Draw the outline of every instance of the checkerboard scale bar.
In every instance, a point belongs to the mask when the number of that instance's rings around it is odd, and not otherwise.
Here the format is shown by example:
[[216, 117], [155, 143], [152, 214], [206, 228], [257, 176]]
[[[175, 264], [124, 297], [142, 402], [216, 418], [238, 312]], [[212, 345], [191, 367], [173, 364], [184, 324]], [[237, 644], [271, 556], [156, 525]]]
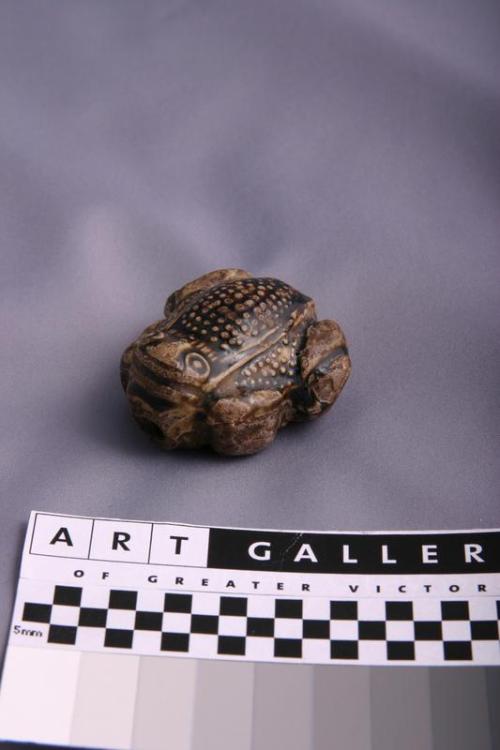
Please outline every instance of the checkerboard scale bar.
[[425, 607], [412, 600], [389, 600], [381, 598], [343, 599], [273, 597], [266, 595], [240, 596], [206, 592], [185, 593], [157, 591], [144, 594], [139, 590], [98, 588], [47, 584], [45, 597], [21, 602], [20, 616], [24, 629], [43, 628], [41, 638], [47, 647], [72, 647], [81, 651], [119, 651], [154, 655], [160, 653], [208, 658], [232, 658], [257, 661], [301, 661], [305, 663], [360, 663], [364, 664], [401, 663], [430, 664], [499, 663], [499, 632], [500, 600], [443, 599], [427, 601]]

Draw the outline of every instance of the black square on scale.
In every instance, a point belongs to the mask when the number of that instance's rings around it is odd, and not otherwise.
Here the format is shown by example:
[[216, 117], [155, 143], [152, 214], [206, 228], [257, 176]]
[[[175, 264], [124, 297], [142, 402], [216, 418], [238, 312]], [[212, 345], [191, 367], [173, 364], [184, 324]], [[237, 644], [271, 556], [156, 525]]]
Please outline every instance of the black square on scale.
[[79, 626], [86, 627], [105, 627], [107, 619], [107, 609], [82, 607], [79, 614]]
[[136, 610], [137, 600], [137, 591], [121, 590], [111, 590], [109, 600], [109, 609]]
[[218, 636], [218, 654], [225, 655], [245, 655], [246, 641], [245, 637], [233, 636]]
[[324, 639], [330, 639], [330, 620], [317, 620], [307, 619], [303, 621], [303, 638]]
[[384, 640], [386, 637], [386, 625], [385, 621], [359, 621], [358, 626], [359, 640]]
[[26, 602], [24, 606], [22, 621], [45, 623], [49, 623], [51, 614], [52, 605]]
[[191, 617], [191, 632], [201, 634], [218, 634], [218, 624], [219, 618], [215, 615], [209, 615], [193, 614]]
[[331, 640], [330, 653], [331, 659], [349, 659], [358, 660], [358, 641], [342, 640]]
[[441, 602], [442, 620], [469, 620], [469, 606], [467, 601], [446, 601]]
[[137, 611], [135, 617], [135, 630], [157, 631], [161, 631], [162, 629], [163, 614], [161, 612], [145, 611]]
[[220, 615], [229, 616], [246, 616], [247, 612], [247, 597], [230, 597], [222, 596], [220, 600]]
[[189, 634], [183, 633], [179, 633], [163, 632], [161, 639], [161, 651], [170, 651], [187, 652], [189, 649]]
[[270, 618], [249, 617], [247, 621], [247, 635], [257, 637], [274, 637], [274, 619]]
[[413, 619], [413, 606], [412, 602], [398, 601], [388, 601], [386, 604], [386, 619], [393, 621], [407, 621]]
[[438, 641], [442, 640], [442, 625], [441, 621], [416, 621], [414, 624], [414, 629], [415, 639], [421, 641]]
[[473, 640], [497, 640], [499, 637], [498, 623], [495, 619], [490, 621], [475, 621], [471, 622], [471, 635]]
[[445, 660], [449, 660], [468, 661], [472, 660], [472, 646], [470, 641], [448, 641], [444, 643], [444, 656]]
[[302, 619], [302, 600], [286, 599], [277, 599], [275, 603], [275, 616], [279, 618]]
[[164, 612], [191, 613], [192, 605], [192, 595], [188, 594], [172, 594], [166, 593], [164, 600]]
[[61, 586], [55, 586], [53, 603], [58, 605], [75, 606], [80, 606], [82, 595], [82, 587]]
[[302, 658], [302, 642], [300, 639], [276, 638], [274, 642], [274, 657], [297, 658]]
[[51, 625], [49, 629], [48, 640], [49, 643], [53, 643], [70, 645], [74, 645], [76, 641], [77, 629], [75, 626]]
[[105, 639], [104, 643], [105, 647], [121, 648], [132, 649], [133, 637], [134, 631], [123, 629], [106, 629], [105, 634]]
[[356, 620], [358, 616], [357, 602], [353, 601], [330, 601], [330, 618], [333, 620]]
[[398, 660], [411, 661], [415, 659], [415, 646], [413, 641], [389, 641], [387, 644], [387, 656], [388, 660]]

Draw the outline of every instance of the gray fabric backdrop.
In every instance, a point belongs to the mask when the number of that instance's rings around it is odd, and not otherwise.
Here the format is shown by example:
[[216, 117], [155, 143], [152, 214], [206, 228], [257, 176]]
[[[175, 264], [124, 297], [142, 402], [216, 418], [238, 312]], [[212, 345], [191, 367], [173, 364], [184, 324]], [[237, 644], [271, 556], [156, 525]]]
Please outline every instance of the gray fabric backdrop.
[[[319, 529], [378, 529], [488, 527], [500, 525], [498, 439], [499, 370], [500, 14], [498, 2], [353, 0], [196, 0], [61, 2], [3, 0], [0, 4], [0, 191], [2, 367], [1, 636], [6, 634], [24, 525], [30, 508], [64, 512], [213, 524]], [[222, 459], [209, 454], [161, 454], [131, 422], [117, 376], [120, 352], [145, 325], [159, 317], [167, 293], [193, 277], [222, 266], [240, 266], [260, 275], [278, 276], [316, 298], [319, 315], [337, 318], [346, 331], [353, 359], [353, 375], [334, 410], [315, 424], [286, 429], [268, 451], [248, 459]]]

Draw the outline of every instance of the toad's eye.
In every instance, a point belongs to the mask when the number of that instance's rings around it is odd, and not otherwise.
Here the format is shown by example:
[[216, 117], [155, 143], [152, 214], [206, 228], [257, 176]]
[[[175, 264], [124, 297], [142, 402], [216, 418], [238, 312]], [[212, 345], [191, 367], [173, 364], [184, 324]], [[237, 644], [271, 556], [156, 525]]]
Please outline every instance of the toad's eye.
[[186, 354], [184, 360], [184, 369], [187, 374], [203, 380], [207, 379], [210, 373], [210, 364], [200, 353], [191, 351]]

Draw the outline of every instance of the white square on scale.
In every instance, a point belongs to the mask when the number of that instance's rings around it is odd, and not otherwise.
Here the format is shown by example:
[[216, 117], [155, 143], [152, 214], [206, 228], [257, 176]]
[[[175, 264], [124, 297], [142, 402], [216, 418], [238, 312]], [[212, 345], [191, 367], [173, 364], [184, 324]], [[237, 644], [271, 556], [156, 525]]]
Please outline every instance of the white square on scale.
[[473, 646], [473, 652], [474, 660], [480, 663], [492, 665], [495, 664], [500, 664], [500, 649], [499, 642], [491, 640], [492, 641], [474, 641]]
[[415, 644], [415, 655], [417, 663], [426, 664], [441, 664], [443, 661], [443, 645], [441, 641], [417, 641]]
[[276, 618], [274, 625], [274, 634], [275, 638], [288, 638], [297, 639], [302, 638], [303, 632], [303, 626], [302, 619], [288, 618]]
[[70, 626], [74, 626], [78, 625], [79, 619], [80, 608], [75, 606], [53, 605], [51, 612], [51, 624]]
[[248, 617], [274, 618], [276, 608], [274, 596], [250, 596], [248, 599]]
[[490, 597], [471, 597], [469, 600], [469, 612], [471, 620], [493, 620], [497, 619], [497, 615], [495, 605], [495, 601]]
[[358, 621], [345, 621], [339, 620], [330, 623], [330, 635], [333, 640], [357, 640], [358, 636]]
[[444, 641], [469, 641], [471, 638], [471, 627], [469, 621], [450, 621], [442, 621], [442, 633]]
[[302, 645], [302, 655], [305, 660], [310, 660], [314, 662], [328, 662], [330, 658], [330, 640], [314, 639], [304, 639]]
[[147, 631], [135, 630], [133, 638], [133, 645], [134, 653], [139, 654], [157, 654], [160, 652], [161, 638], [161, 632], [155, 631]]
[[415, 621], [441, 621], [441, 603], [439, 599], [432, 598], [415, 598], [413, 605], [413, 613]]
[[165, 632], [174, 632], [189, 633], [191, 625], [191, 614], [187, 613], [169, 612], [164, 612], [163, 617], [163, 623], [162, 630]]
[[229, 616], [220, 616], [219, 618], [218, 629], [219, 635], [246, 636], [247, 628], [247, 617]]
[[386, 612], [385, 603], [383, 599], [365, 599], [361, 598], [358, 603], [358, 620], [381, 621], [385, 620]]
[[330, 620], [330, 603], [328, 599], [320, 599], [316, 597], [314, 598], [305, 598], [303, 602], [303, 619], [309, 619]]
[[192, 613], [195, 614], [199, 614], [218, 615], [220, 608], [220, 595], [216, 593], [206, 592], [194, 594]]
[[192, 657], [204, 658], [215, 657], [217, 654], [218, 638], [216, 634], [209, 634], [191, 633], [189, 637], [190, 638], [189, 645], [189, 652]]
[[107, 615], [106, 628], [117, 629], [133, 630], [135, 625], [135, 611], [125, 610], [109, 609]]
[[358, 645], [358, 657], [360, 662], [371, 664], [387, 664], [387, 647], [385, 641], [360, 641]]
[[138, 592], [136, 609], [143, 611], [151, 611], [162, 612], [164, 604], [164, 591], [154, 588], [149, 589], [140, 589]]
[[254, 659], [260, 661], [274, 661], [274, 642], [272, 638], [254, 637], [246, 637], [246, 657], [249, 659]]
[[414, 638], [414, 625], [413, 621], [395, 621], [391, 620], [386, 622], [386, 639], [392, 641], [412, 641]]

